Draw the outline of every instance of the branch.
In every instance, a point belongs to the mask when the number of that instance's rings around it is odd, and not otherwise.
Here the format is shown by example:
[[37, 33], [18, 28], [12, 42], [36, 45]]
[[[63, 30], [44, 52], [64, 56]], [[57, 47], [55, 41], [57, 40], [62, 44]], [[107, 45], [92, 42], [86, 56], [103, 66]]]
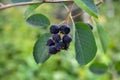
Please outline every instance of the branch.
[[83, 14], [85, 12], [81, 12], [79, 13], [74, 16], [71, 17], [74, 19], [79, 16]]
[[[9, 8], [17, 6], [21, 6], [30, 5], [36, 4], [49, 3], [54, 3], [67, 2], [73, 2], [73, 0], [42, 0], [44, 1], [34, 2], [23, 2], [10, 4], [2, 5], [0, 5], [0, 10]], [[2, 3], [1, 2], [1, 4], [2, 4]]]
[[97, 3], [96, 2], [96, 6], [98, 6], [104, 2], [101, 1]]
[[72, 3], [70, 7], [69, 11], [66, 17], [66, 19], [64, 23], [67, 24], [68, 24], [71, 13], [74, 3]]

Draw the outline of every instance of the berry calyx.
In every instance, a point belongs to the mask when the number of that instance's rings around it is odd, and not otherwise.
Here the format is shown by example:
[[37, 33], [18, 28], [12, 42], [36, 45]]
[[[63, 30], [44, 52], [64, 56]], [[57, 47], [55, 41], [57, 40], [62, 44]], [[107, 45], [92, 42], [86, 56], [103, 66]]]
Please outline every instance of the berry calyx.
[[61, 24], [60, 31], [60, 32], [64, 34], [68, 34], [70, 32], [70, 28], [69, 25], [65, 24], [63, 24], [62, 26]]
[[58, 52], [56, 48], [54, 47], [56, 46], [50, 46], [49, 49], [49, 53], [52, 54], [56, 54]]
[[59, 31], [59, 26], [57, 25], [51, 25], [50, 30], [51, 33], [53, 34], [57, 34]]
[[65, 44], [69, 44], [72, 40], [72, 38], [70, 36], [66, 35], [64, 35], [62, 39]]
[[60, 35], [56, 34], [52, 34], [54, 35], [52, 37], [55, 42], [59, 42], [61, 39]]
[[52, 40], [54, 39], [48, 39], [46, 45], [49, 46], [55, 45], [54, 41]]

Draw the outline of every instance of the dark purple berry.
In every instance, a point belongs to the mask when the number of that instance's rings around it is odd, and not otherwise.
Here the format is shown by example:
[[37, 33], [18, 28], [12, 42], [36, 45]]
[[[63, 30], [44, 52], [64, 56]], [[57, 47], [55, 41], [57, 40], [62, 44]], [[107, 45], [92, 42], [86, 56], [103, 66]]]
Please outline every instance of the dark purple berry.
[[66, 43], [64, 49], [67, 50], [68, 49], [70, 44]]
[[60, 50], [65, 48], [65, 43], [61, 42], [55, 44], [56, 49], [60, 51]]
[[47, 44], [45, 45], [50, 46], [55, 45], [54, 41], [52, 40], [54, 39], [48, 39], [47, 42]]
[[51, 33], [53, 34], [57, 34], [59, 31], [59, 26], [57, 25], [51, 25], [50, 30]]
[[49, 49], [49, 53], [52, 54], [56, 54], [58, 52], [56, 48], [54, 47], [56, 46], [50, 46]]
[[70, 28], [69, 25], [65, 24], [63, 25], [61, 25], [60, 29], [61, 33], [66, 34], [68, 34], [70, 32]]
[[62, 41], [63, 39], [63, 41], [65, 44], [69, 44], [72, 40], [72, 38], [70, 36], [66, 35], [64, 35]]
[[52, 37], [55, 42], [59, 42], [61, 39], [60, 35], [56, 34], [52, 34], [54, 35]]
[[88, 23], [86, 23], [92, 30], [93, 28], [92, 24]]

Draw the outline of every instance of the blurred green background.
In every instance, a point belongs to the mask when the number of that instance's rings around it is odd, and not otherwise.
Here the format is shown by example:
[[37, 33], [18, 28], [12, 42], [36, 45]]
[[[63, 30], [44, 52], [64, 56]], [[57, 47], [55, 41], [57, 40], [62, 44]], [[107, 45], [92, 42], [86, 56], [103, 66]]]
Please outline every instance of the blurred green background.
[[[115, 63], [120, 61], [120, 0], [113, 0], [113, 2], [109, 4], [107, 3], [102, 4], [98, 9], [99, 9], [100, 15], [99, 22], [101, 22], [104, 26], [104, 28], [109, 38], [109, 46], [108, 51], [104, 54], [101, 50], [99, 46], [101, 45], [97, 44], [98, 48], [98, 50], [96, 58], [102, 62], [108, 65], [109, 69], [108, 70], [105, 74], [100, 75], [94, 74], [88, 69], [89, 65], [83, 66], [79, 65], [75, 59], [74, 51], [71, 48], [67, 53], [64, 51], [58, 54], [51, 57], [48, 61], [43, 64], [39, 64], [39, 65], [35, 63], [32, 52], [33, 52], [33, 47], [35, 42], [45, 31], [44, 29], [31, 27], [27, 24], [23, 18], [23, 16], [24, 12], [27, 7], [16, 7], [3, 10], [0, 11], [0, 80], [120, 80], [119, 74], [117, 74], [114, 65]], [[54, 6], [58, 7], [58, 8], [62, 5], [58, 4], [47, 4], [39, 7], [37, 10], [38, 13], [42, 13], [49, 17], [49, 18], [52, 22], [50, 23], [59, 23], [60, 21], [55, 17], [56, 9], [53, 10]], [[96, 33], [96, 29], [94, 29], [94, 33]]]

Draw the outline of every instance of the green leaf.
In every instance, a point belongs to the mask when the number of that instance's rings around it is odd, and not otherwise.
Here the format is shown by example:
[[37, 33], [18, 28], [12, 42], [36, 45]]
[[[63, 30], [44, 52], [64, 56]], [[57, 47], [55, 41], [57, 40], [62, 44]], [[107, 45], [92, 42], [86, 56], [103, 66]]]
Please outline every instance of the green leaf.
[[35, 14], [33, 15], [32, 15], [28, 18], [27, 18], [26, 22], [30, 24], [30, 25], [37, 26], [46, 27], [50, 25], [50, 22], [48, 18], [42, 14]]
[[84, 65], [88, 63], [95, 57], [97, 49], [93, 34], [89, 26], [84, 23], [80, 22], [79, 22], [75, 24], [76, 28], [75, 37], [75, 46], [76, 56], [76, 60], [77, 60], [79, 64]]
[[108, 38], [105, 31], [104, 31], [103, 27], [100, 23], [96, 23], [96, 25], [98, 33], [102, 46], [104, 52], [106, 52], [108, 47], [108, 41], [109, 43]]
[[98, 11], [94, 3], [94, 0], [74, 0], [74, 1], [78, 6], [84, 10], [89, 14], [92, 16], [93, 16], [97, 18], [98, 16]]
[[13, 3], [25, 2], [28, 2], [33, 0], [12, 0]]
[[[41, 2], [41, 4], [37, 4], [29, 5], [29, 6], [26, 10], [24, 14], [24, 19], [28, 18], [29, 15], [34, 12], [34, 10], [42, 4]], [[32, 0], [35, 1], [42, 1], [40, 0]]]
[[70, 21], [69, 25], [71, 23], [70, 27], [71, 25], [71, 33], [70, 33], [72, 36], [72, 40], [75, 44], [75, 24], [73, 20], [72, 16], [70, 16]]
[[95, 63], [91, 64], [90, 68], [89, 66], [90, 71], [94, 73], [95, 74], [103, 74], [107, 72], [108, 68], [109, 67], [105, 64], [104, 63], [94, 62]]
[[38, 7], [39, 7], [39, 4], [35, 4], [37, 5], [30, 5], [27, 9], [24, 14], [24, 19], [25, 19], [32, 13], [33, 13], [34, 10]]
[[119, 74], [120, 76], [120, 61], [119, 61], [115, 63], [115, 69], [118, 75]]
[[48, 52], [48, 46], [46, 46], [46, 43], [48, 39], [50, 36], [50, 34], [46, 33], [47, 34], [43, 34], [37, 41], [34, 46], [33, 51], [33, 55], [36, 62], [37, 63], [44, 63], [50, 56]]

